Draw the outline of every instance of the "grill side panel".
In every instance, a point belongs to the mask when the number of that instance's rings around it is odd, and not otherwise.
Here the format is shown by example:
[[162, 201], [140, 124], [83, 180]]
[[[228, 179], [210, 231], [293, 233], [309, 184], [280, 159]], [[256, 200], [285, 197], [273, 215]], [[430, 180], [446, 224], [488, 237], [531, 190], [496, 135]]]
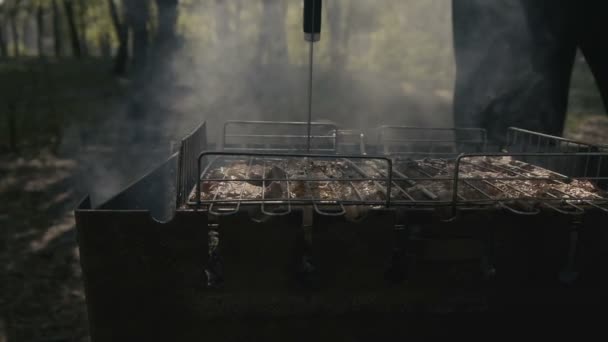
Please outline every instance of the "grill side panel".
[[198, 324], [187, 312], [190, 307], [189, 302], [201, 294], [197, 289], [202, 289], [205, 281], [203, 266], [207, 259], [207, 236], [205, 216], [192, 213], [180, 213], [170, 223], [162, 224], [152, 219], [148, 211], [110, 211], [76, 210], [76, 223], [81, 265], [83, 270], [91, 336], [94, 341], [124, 341], [157, 340], [161, 337], [167, 340], [187, 340], [188, 331]]
[[160, 220], [168, 220], [173, 214], [175, 210], [176, 183], [178, 163], [178, 156], [176, 153], [155, 169], [100, 206], [98, 210], [144, 210], [149, 211], [154, 218]]
[[178, 208], [187, 202], [190, 192], [199, 178], [201, 176], [197, 174], [197, 159], [199, 154], [203, 151], [207, 149], [207, 141], [206, 124], [204, 121], [200, 126], [182, 140], [180, 147], [178, 164], [177, 181], [177, 191], [176, 189], [177, 200], [176, 207]]
[[[311, 287], [293, 277], [297, 260], [302, 218], [295, 214], [254, 224], [245, 213], [217, 220], [226, 283], [218, 289], [207, 288], [204, 270], [208, 262], [208, 215], [197, 211], [177, 211], [173, 220], [164, 224], [154, 221], [146, 211], [94, 211], [84, 207], [76, 212], [77, 231], [93, 341], [158, 339], [183, 340], [255, 336], [262, 338], [300, 320], [319, 327], [336, 316], [352, 322], [374, 320], [380, 317], [392, 317], [392, 324], [351, 326], [348, 333], [382, 333], [380, 326], [400, 327], [397, 318], [405, 319], [404, 312], [427, 312], [440, 309], [455, 311], [492, 310], [517, 312], [525, 303], [520, 299], [534, 292], [527, 282], [533, 277], [546, 281], [537, 282], [540, 294], [548, 299], [564, 294], [576, 299], [581, 307], [591, 302], [605, 283], [606, 251], [602, 248], [606, 240], [606, 232], [598, 227], [602, 216], [589, 215], [581, 227], [581, 253], [576, 266], [588, 286], [582, 292], [571, 289], [549, 292], [550, 284], [564, 265], [570, 223], [549, 210], [532, 219], [502, 211], [461, 213], [456, 221], [444, 223], [433, 213], [406, 213], [401, 222], [411, 228], [415, 225], [426, 225], [406, 247], [407, 253], [419, 255], [410, 282], [393, 282], [385, 279], [385, 271], [395, 248], [402, 247], [403, 240], [395, 236], [395, 212], [390, 210], [376, 211], [358, 223], [316, 215], [310, 231], [312, 246], [309, 251], [318, 270], [319, 283]], [[436, 242], [455, 238], [482, 241], [493, 239], [499, 281], [506, 286], [497, 288], [494, 296], [479, 288], [479, 255], [454, 245], [450, 252]], [[328, 326], [328, 331], [337, 334], [343, 332], [339, 326]], [[461, 255], [462, 262], [454, 262], [452, 254]], [[284, 322], [269, 329], [268, 323], [278, 321]], [[571, 309], [559, 303], [559, 310]], [[235, 327], [249, 326], [246, 332]], [[318, 338], [312, 331], [305, 333]]]

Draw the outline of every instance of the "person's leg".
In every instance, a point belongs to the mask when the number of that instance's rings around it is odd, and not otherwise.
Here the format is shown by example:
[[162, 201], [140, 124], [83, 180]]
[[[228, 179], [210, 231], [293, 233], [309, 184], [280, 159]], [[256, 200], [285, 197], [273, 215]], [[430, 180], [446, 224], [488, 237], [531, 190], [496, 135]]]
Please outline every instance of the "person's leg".
[[572, 70], [576, 53], [575, 10], [581, 4], [576, 0], [521, 0], [525, 7], [529, 30], [532, 38], [532, 51], [531, 55], [534, 68], [534, 76], [530, 81], [530, 85], [533, 90], [526, 99], [526, 110], [522, 115], [530, 116], [530, 121], [522, 120], [524, 128], [554, 135], [562, 135], [564, 128], [568, 105], [568, 100]]
[[604, 19], [608, 16], [608, 2], [603, 0], [585, 2], [584, 5], [580, 5], [576, 12], [576, 24], [577, 42], [593, 73], [604, 103], [604, 107], [608, 110], [608, 53], [607, 32]]
[[574, 41], [568, 37], [569, 24], [566, 10], [560, 5], [562, 1], [546, 0], [492, 0], [453, 0], [453, 15], [454, 41], [457, 73], [454, 100], [455, 126], [481, 127], [487, 129], [489, 139], [500, 145], [504, 143], [507, 129], [513, 126], [554, 134], [561, 134], [566, 110], [571, 68], [575, 50]]

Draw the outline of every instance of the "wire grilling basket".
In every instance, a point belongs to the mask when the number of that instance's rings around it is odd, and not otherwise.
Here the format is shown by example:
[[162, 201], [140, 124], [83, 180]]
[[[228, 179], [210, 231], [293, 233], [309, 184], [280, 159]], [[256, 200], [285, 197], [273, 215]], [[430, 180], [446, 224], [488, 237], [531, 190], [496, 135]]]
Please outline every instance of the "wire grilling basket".
[[[349, 131], [349, 136], [360, 136], [361, 140], [355, 143], [360, 149], [357, 154], [339, 154], [338, 139], [341, 135], [338, 129], [330, 124], [319, 124], [316, 136], [319, 148], [316, 154], [298, 154], [285, 147], [278, 134], [254, 134], [247, 123], [249, 133], [224, 137], [224, 143], [235, 137], [255, 140], [255, 146], [264, 146], [267, 150], [254, 148], [246, 144], [220, 152], [204, 152], [195, 156], [196, 175], [200, 175], [200, 181], [189, 184], [190, 194], [182, 203], [182, 207], [197, 210], [206, 210], [215, 215], [228, 215], [236, 213], [245, 207], [256, 206], [266, 215], [287, 215], [294, 207], [311, 206], [322, 215], [343, 215], [350, 206], [400, 208], [411, 210], [427, 210], [440, 207], [468, 210], [500, 208], [522, 215], [534, 215], [545, 209], [571, 215], [583, 214], [586, 210], [599, 210], [608, 213], [607, 178], [604, 173], [608, 162], [608, 149], [601, 147], [515, 128], [508, 131], [508, 145], [499, 151], [489, 151], [485, 131], [478, 129], [448, 129], [384, 126], [378, 129], [377, 156], [366, 155], [364, 136]], [[298, 134], [286, 134], [287, 146], [293, 147], [293, 141], [303, 137]], [[302, 127], [297, 123], [279, 123], [284, 126]], [[272, 124], [263, 123], [264, 128]]]

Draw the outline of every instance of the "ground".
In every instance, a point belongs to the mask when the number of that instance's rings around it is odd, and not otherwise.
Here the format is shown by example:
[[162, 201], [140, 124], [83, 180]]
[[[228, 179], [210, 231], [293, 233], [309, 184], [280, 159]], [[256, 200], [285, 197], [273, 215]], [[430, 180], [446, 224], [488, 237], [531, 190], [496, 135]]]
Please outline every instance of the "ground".
[[[0, 62], [2, 102], [0, 106], [2, 117], [0, 123], [0, 242], [0, 341], [88, 341], [88, 328], [85, 301], [75, 236], [73, 210], [85, 191], [76, 184], [82, 169], [78, 156], [70, 146], [72, 127], [93, 127], [102, 120], [97, 111], [87, 110], [88, 106], [102, 108], [116, 102], [122, 90], [121, 81], [109, 74], [109, 63], [92, 60], [78, 62], [71, 60], [41, 62], [37, 59]], [[9, 120], [5, 117], [15, 116], [12, 133]]]
[[76, 163], [72, 160], [60, 159], [43, 152], [38, 158], [26, 159], [1, 158], [0, 163], [0, 201], [3, 205], [0, 220], [2, 232], [0, 239], [0, 261], [2, 276], [0, 283], [0, 341], [86, 341], [88, 336], [84, 295], [77, 249], [75, 241], [73, 210], [75, 203], [75, 192], [68, 184], [76, 169]]
[[[17, 62], [0, 63], [0, 78], [17, 81], [1, 83], [4, 105], [13, 103], [13, 107], [3, 106], [0, 114], [14, 112], [17, 144], [14, 150], [10, 145], [10, 119], [0, 118], [0, 341], [88, 341], [86, 308], [74, 229], [73, 209], [87, 191], [87, 186], [103, 175], [119, 176], [121, 181], [107, 188], [109, 195], [128, 183], [134, 174], [140, 174], [152, 165], [129, 165], [129, 155], [115, 150], [116, 142], [126, 145], [132, 143], [121, 132], [129, 131], [129, 121], [125, 119], [123, 100], [129, 91], [129, 81], [111, 76], [108, 61], [88, 60], [83, 62], [69, 61], [50, 61], [46, 64], [26, 60]], [[584, 70], [575, 75], [566, 136], [589, 141], [608, 144], [608, 120], [599, 105], [597, 93], [589, 84], [589, 77]], [[106, 160], [104, 168], [90, 161]], [[111, 166], [115, 165], [128, 165], [129, 171]], [[449, 98], [443, 89], [440, 97]], [[105, 132], [102, 140], [99, 136], [99, 132]], [[130, 177], [122, 177], [128, 171]]]

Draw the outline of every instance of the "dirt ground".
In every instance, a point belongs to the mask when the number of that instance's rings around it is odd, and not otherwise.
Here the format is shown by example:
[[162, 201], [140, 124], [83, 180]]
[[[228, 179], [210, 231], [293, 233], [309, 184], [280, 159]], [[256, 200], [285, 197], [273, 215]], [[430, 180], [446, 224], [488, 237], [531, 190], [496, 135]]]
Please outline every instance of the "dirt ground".
[[79, 195], [69, 186], [71, 178], [76, 171], [77, 165], [73, 160], [59, 159], [43, 152], [40, 157], [28, 159], [18, 159], [7, 157], [0, 159], [0, 230], [0, 341], [88, 341], [88, 332], [85, 300], [75, 236], [73, 210]]
[[578, 126], [566, 132], [566, 136], [576, 140], [587, 141], [595, 144], [608, 145], [608, 116], [593, 115], [582, 119]]

